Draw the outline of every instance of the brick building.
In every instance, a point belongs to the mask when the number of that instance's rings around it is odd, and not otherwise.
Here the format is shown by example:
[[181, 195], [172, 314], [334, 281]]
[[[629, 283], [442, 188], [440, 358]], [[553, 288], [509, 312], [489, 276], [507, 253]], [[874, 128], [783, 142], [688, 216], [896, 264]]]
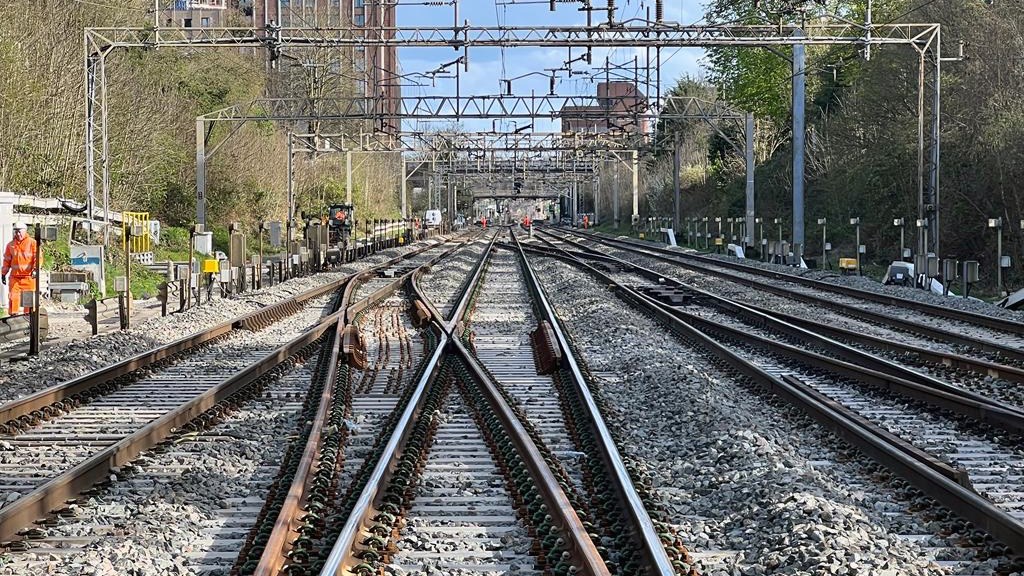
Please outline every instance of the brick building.
[[[369, 38], [394, 38], [397, 0], [250, 0], [246, 14], [250, 14], [254, 27], [262, 27], [271, 22], [277, 23], [283, 27], [353, 28], [354, 34]], [[400, 109], [400, 83], [397, 77], [398, 70], [397, 51], [395, 47], [368, 46], [351, 48], [346, 51], [338, 50], [339, 58], [351, 63], [352, 75], [357, 86], [357, 93], [362, 96], [382, 99], [376, 108], [395, 115]]]
[[617, 131], [640, 133], [647, 133], [649, 129], [648, 119], [643, 118], [637, 119], [636, 114], [647, 114], [647, 101], [633, 82], [619, 81], [610, 81], [597, 84], [597, 104], [588, 106], [566, 106], [561, 109], [560, 114], [562, 132], [593, 133], [603, 133]]

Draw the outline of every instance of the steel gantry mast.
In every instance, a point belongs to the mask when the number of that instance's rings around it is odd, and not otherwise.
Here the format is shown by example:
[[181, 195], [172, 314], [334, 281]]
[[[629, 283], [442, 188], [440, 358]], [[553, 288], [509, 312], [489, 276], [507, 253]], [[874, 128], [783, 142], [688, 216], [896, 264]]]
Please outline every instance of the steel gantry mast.
[[[770, 25], [720, 24], [682, 25], [661, 20], [635, 19], [624, 22], [614, 20], [614, 3], [609, 3], [609, 20], [596, 25], [576, 26], [474, 26], [456, 19], [451, 27], [389, 27], [380, 34], [367, 34], [361, 27], [283, 27], [275, 25], [215, 28], [91, 28], [85, 31], [87, 112], [87, 189], [90, 203], [94, 202], [98, 180], [108, 204], [110, 188], [107, 130], [105, 64], [112, 51], [123, 48], [265, 48], [273, 59], [289, 48], [316, 47], [442, 47], [462, 52], [460, 63], [467, 67], [471, 49], [536, 47], [582, 49], [625, 47], [641, 49], [708, 47], [854, 46], [866, 50], [875, 46], [911, 46], [919, 55], [918, 197], [921, 228], [919, 251], [939, 251], [939, 121], [941, 41], [939, 24], [897, 23], [878, 25], [823, 19], [811, 23]], [[347, 112], [338, 116], [380, 119], [392, 110], [403, 119], [440, 112], [451, 119], [503, 117], [554, 117], [555, 101], [567, 106], [573, 97], [504, 96], [463, 96], [458, 91], [455, 97], [424, 97], [419, 100], [369, 98], [349, 100]], [[794, 203], [794, 230], [802, 229], [802, 199], [795, 198]], [[629, 111], [635, 115], [658, 116], [665, 106], [654, 106], [653, 110]], [[804, 239], [795, 234], [794, 244], [802, 246]], [[205, 201], [205, 192], [197, 191], [197, 200]], [[749, 201], [746, 217], [752, 219]], [[322, 115], [332, 111], [320, 108]]]
[[[370, 98], [324, 98], [316, 111], [310, 110], [304, 99], [263, 98], [244, 104], [231, 106], [197, 117], [196, 125], [197, 221], [205, 220], [206, 164], [226, 139], [207, 150], [212, 124], [219, 122], [234, 124], [227, 138], [234, 134], [243, 122], [258, 120], [308, 121], [315, 118], [323, 121], [362, 120], [383, 118], [397, 121], [403, 119], [471, 119], [559, 117], [564, 108], [595, 100], [593, 96], [531, 96], [497, 97], [485, 96], [439, 97], [406, 96], [400, 98], [400, 105], [389, 111], [377, 106]], [[628, 159], [619, 158], [632, 173], [632, 216], [637, 219], [639, 211], [638, 153], [655, 145], [655, 136], [643, 132], [621, 131], [602, 133], [479, 132], [471, 133], [418, 132], [362, 132], [355, 136], [347, 134], [321, 134], [320, 138], [333, 138], [347, 150], [368, 151], [404, 151], [439, 150], [442, 145], [453, 151], [482, 150], [508, 151], [515, 150], [550, 151], [633, 151]], [[746, 133], [746, 142], [739, 143], [722, 127], [731, 121], [741, 125], [749, 115], [729, 108], [722, 103], [691, 96], [664, 97], [660, 107], [652, 105], [628, 113], [630, 118], [705, 122], [716, 130], [720, 136], [743, 156], [745, 150], [753, 150], [753, 132]], [[753, 157], [749, 155], [747, 212], [753, 214]], [[594, 118], [618, 117], [626, 114], [593, 113]], [[606, 98], [605, 108], [612, 108], [617, 98]]]

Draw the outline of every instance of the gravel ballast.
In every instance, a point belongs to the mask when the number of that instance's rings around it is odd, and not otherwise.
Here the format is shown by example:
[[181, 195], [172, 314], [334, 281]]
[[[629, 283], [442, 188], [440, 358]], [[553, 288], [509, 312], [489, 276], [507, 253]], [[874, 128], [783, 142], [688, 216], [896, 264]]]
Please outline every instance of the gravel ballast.
[[213, 428], [202, 433], [177, 435], [140, 457], [131, 468], [131, 473], [120, 477], [112, 475], [113, 485], [79, 501], [76, 517], [62, 519], [58, 525], [47, 529], [50, 538], [66, 541], [60, 554], [45, 544], [33, 551], [9, 556], [10, 563], [0, 569], [0, 575], [52, 574], [97, 576], [227, 574], [239, 549], [238, 537], [244, 539], [256, 516], [288, 443], [281, 440], [295, 431], [301, 400], [297, 396], [307, 390], [315, 363], [314, 359], [295, 368], [271, 385], [261, 399], [250, 401]]
[[[105, 333], [86, 339], [44, 347], [38, 357], [7, 363], [0, 379], [0, 402], [7, 402], [90, 372], [207, 328], [289, 298], [321, 285], [339, 280], [352, 273], [357, 272], [424, 245], [418, 243], [383, 251], [363, 259], [345, 265], [335, 272], [329, 272], [298, 278], [257, 291], [246, 292], [233, 299], [216, 299], [212, 302], [180, 313], [152, 319], [134, 326], [130, 330]], [[438, 242], [429, 239], [426, 243], [433, 244]]]
[[[831, 270], [805, 269], [764, 262], [752, 259], [740, 259], [729, 255], [699, 252], [701, 255], [725, 261], [742, 264], [757, 269], [763, 269], [855, 288], [882, 294], [989, 316], [1024, 322], [1024, 312], [1005, 309], [988, 302], [972, 298], [946, 297], [923, 290], [910, 287], [883, 284], [871, 277], [840, 274]], [[650, 242], [653, 247], [668, 248], [664, 243]], [[959, 282], [950, 287], [955, 293], [959, 293], [960, 287]], [[695, 250], [683, 248], [677, 248], [682, 252], [697, 254]]]
[[489, 243], [489, 238], [481, 238], [473, 241], [453, 254], [434, 265], [429, 273], [424, 274], [420, 279], [418, 284], [426, 296], [446, 319], [456, 304], [460, 290], [473, 270]]
[[[598, 288], [591, 277], [553, 259], [536, 259], [535, 264], [552, 304], [599, 379], [600, 391], [615, 409], [608, 422], [624, 435], [627, 450], [646, 463], [671, 519], [696, 557], [702, 574], [874, 574], [907, 575], [947, 573], [931, 560], [926, 547], [949, 545], [937, 537], [911, 541], [900, 536], [936, 533], [919, 516], [905, 513], [907, 505], [892, 482], [879, 483], [869, 474], [874, 467], [850, 451], [793, 409], [770, 402], [738, 383], [645, 316], [627, 309], [607, 290]], [[990, 567], [976, 566], [978, 574], [990, 572]]]

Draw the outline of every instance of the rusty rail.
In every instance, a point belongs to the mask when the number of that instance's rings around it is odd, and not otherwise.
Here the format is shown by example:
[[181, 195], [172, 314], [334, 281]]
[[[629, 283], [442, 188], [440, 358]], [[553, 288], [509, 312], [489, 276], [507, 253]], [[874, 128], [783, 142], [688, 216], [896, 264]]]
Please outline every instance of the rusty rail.
[[[309, 437], [282, 507], [279, 512], [254, 574], [258, 576], [272, 576], [280, 571], [286, 563], [288, 551], [292, 548], [291, 540], [302, 513], [312, 478], [311, 472], [317, 459], [323, 439], [323, 432], [333, 400], [333, 383], [346, 329], [352, 329], [351, 321], [361, 312], [386, 298], [415, 274], [436, 263], [462, 247], [464, 241], [444, 251], [412, 270], [398, 277], [354, 304], [352, 300], [360, 282], [375, 276], [374, 270], [380, 270], [396, 265], [405, 259], [392, 259], [356, 276], [344, 288], [338, 314], [340, 321], [337, 325], [326, 382], [312, 425]], [[415, 408], [421, 397], [422, 389], [418, 387], [410, 406]], [[424, 386], [436, 362], [432, 363], [421, 381]]]
[[[45, 389], [12, 401], [0, 406], [0, 433], [9, 433], [11, 427], [6, 424], [19, 420], [23, 423], [28, 424], [62, 408], [60, 403], [96, 387], [129, 375], [134, 372], [193, 349], [223, 336], [235, 330], [253, 330], [265, 326], [271, 318], [278, 318], [296, 311], [298, 306], [336, 290], [343, 285], [347, 293], [353, 278], [361, 274], [357, 273], [306, 291], [295, 296], [246, 314], [97, 370], [80, 377], [60, 383]], [[373, 268], [374, 269], [390, 266], [440, 245], [432, 244], [392, 259]]]
[[107, 476], [112, 468], [119, 467], [134, 459], [143, 451], [159, 443], [175, 430], [262, 377], [288, 358], [314, 342], [327, 330], [338, 322], [338, 315], [332, 315], [313, 328], [271, 352], [249, 367], [117, 442], [95, 454], [82, 463], [37, 487], [14, 502], [0, 509], [0, 541], [10, 540], [24, 527], [62, 505]]
[[333, 339], [327, 339], [331, 346], [324, 377], [325, 383], [313, 421], [309, 439], [305, 447], [294, 477], [253, 576], [275, 576], [283, 567], [288, 553], [292, 547], [291, 538], [298, 524], [301, 511], [314, 476], [311, 472], [319, 456], [323, 437], [323, 432], [333, 402], [334, 380], [336, 376], [342, 337], [343, 325], [338, 314], [339, 321], [335, 323]]
[[[687, 269], [720, 277], [732, 282], [795, 300], [839, 311], [847, 315], [870, 322], [874, 322], [900, 330], [914, 332], [926, 337], [956, 345], [970, 347], [1024, 363], [1024, 350], [985, 339], [976, 338], [954, 331], [936, 327], [925, 323], [902, 319], [895, 320], [886, 314], [842, 303], [826, 297], [804, 293], [756, 279], [744, 277], [728, 271], [716, 270], [681, 261], [678, 257], [694, 257], [683, 252], [636, 246], [630, 243], [589, 234], [585, 237], [604, 244]], [[952, 309], [941, 309], [947, 313], [939, 314], [928, 308], [930, 313], [1017, 334], [1017, 323]], [[773, 278], [800, 284], [835, 293], [841, 293], [834, 284], [776, 272], [762, 271]], [[707, 263], [717, 265], [727, 269], [739, 267], [743, 272], [756, 273], [751, 267], [713, 259]], [[576, 246], [585, 251], [598, 252], [571, 239], [556, 236], [562, 241]], [[905, 304], [906, 300], [882, 296], [898, 302], [881, 302], [891, 305], [919, 309]], [[848, 295], [879, 302], [860, 293], [871, 294], [875, 293], [850, 288], [858, 293]]]

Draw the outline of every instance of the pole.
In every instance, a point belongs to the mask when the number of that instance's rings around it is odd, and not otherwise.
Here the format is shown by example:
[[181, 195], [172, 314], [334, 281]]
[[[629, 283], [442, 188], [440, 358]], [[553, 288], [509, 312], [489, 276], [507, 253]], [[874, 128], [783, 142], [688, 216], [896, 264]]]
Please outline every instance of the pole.
[[188, 266], [187, 291], [186, 308], [191, 308], [192, 292], [192, 280], [194, 272], [194, 268], [193, 264], [194, 260], [194, 247], [195, 245], [194, 240], [196, 231], [194, 226], [190, 231], [189, 257]]
[[1003, 296], [1002, 260], [1002, 228], [1001, 223], [997, 227], [997, 285], [999, 298]]
[[201, 225], [205, 226], [206, 210], [206, 157], [205, 146], [204, 121], [196, 120], [196, 180], [197, 184], [196, 197], [196, 222]]
[[904, 262], [905, 258], [905, 224], [900, 224], [900, 247], [899, 260]]
[[[792, 69], [793, 75], [792, 85], [793, 99], [792, 129], [793, 133], [793, 246], [794, 254], [798, 257], [803, 255], [805, 239], [804, 226], [804, 196], [805, 122], [805, 90], [806, 86], [805, 69], [805, 47], [800, 44], [794, 44]], [[804, 36], [803, 31], [795, 31], [793, 36], [800, 37]]]
[[639, 188], [639, 154], [637, 150], [633, 150], [631, 154], [632, 180], [632, 206], [631, 225], [635, 225], [639, 220], [639, 202], [638, 198]]
[[673, 198], [673, 231], [678, 230], [679, 224], [681, 195], [680, 188], [680, 176], [681, 154], [678, 133], [675, 137], [673, 152], [673, 189], [674, 193]]
[[292, 268], [292, 233], [293, 221], [289, 218], [286, 224], [286, 237], [285, 241], [286, 249], [285, 253], [286, 257], [285, 262], [287, 264], [288, 268], [287, 278], [291, 278]]
[[290, 131], [287, 136], [288, 140], [287, 145], [287, 176], [288, 220], [291, 221], [294, 217], [295, 208], [294, 187], [294, 170], [293, 157], [294, 153], [293, 142], [294, 135]]
[[131, 306], [132, 302], [130, 269], [131, 255], [131, 225], [125, 227], [125, 283], [126, 287], [125, 294], [125, 303], [124, 307], [125, 313], [125, 317], [123, 321], [124, 329], [129, 329], [131, 326]]
[[856, 247], [857, 269], [857, 275], [860, 276], [861, 274], [861, 252], [860, 248], [861, 244], [860, 237], [860, 222], [858, 217], [856, 227]]
[[346, 204], [351, 205], [352, 203], [352, 151], [346, 151]]
[[751, 236], [754, 229], [755, 211], [754, 180], [754, 119], [753, 114], [748, 112], [745, 116], [745, 157], [746, 179], [746, 205], [745, 232], [743, 242], [744, 248], [752, 245]]
[[941, 118], [940, 110], [941, 82], [941, 63], [943, 59], [941, 55], [941, 30], [936, 30], [934, 50], [933, 87], [932, 127], [931, 171], [928, 177], [931, 185], [933, 210], [931, 214], [932, 222], [929, 227], [932, 235], [932, 242], [933, 250], [937, 258], [940, 256], [940, 193], [939, 172], [941, 132], [940, 128]]
[[827, 222], [822, 221], [822, 226], [822, 262], [821, 269], [823, 270], [828, 263], [827, 256], [827, 240], [826, 236]]
[[613, 176], [613, 190], [612, 194], [613, 206], [613, 224], [615, 229], [618, 230], [620, 226], [619, 194], [619, 168], [620, 160], [617, 158], [614, 164], [615, 168]]
[[36, 224], [34, 233], [36, 242], [35, 249], [35, 271], [34, 300], [29, 319], [30, 323], [30, 332], [29, 355], [36, 356], [39, 354], [40, 342], [40, 287], [41, 277], [40, 273], [41, 265], [41, 244], [42, 240], [41, 231], [41, 224]]
[[762, 220], [759, 224], [759, 238], [760, 242], [759, 243], [761, 252], [762, 260], [767, 261], [767, 252], [768, 254], [766, 239], [764, 232], [764, 227], [763, 218], [762, 216]]
[[[918, 100], [918, 219], [926, 222], [929, 215], [926, 210], [925, 181], [927, 177], [925, 167], [924, 116], [925, 112], [924, 108], [925, 104], [924, 94], [925, 86], [925, 54], [922, 50], [919, 54]], [[928, 248], [927, 230], [919, 225], [917, 248], [918, 254], [927, 256]]]
[[401, 194], [401, 218], [404, 219], [408, 217], [407, 200], [407, 162], [403, 157], [401, 161], [402, 167]]

